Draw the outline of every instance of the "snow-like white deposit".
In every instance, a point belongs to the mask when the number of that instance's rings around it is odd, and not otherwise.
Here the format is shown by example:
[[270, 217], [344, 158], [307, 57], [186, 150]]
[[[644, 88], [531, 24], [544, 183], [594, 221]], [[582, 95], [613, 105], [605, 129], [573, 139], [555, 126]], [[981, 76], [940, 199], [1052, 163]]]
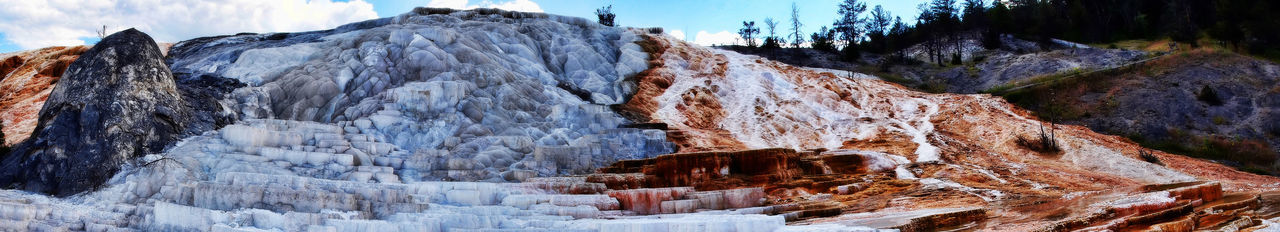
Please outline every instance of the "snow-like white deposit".
[[[1169, 183], [1195, 181], [1195, 177], [1158, 165], [1147, 162], [1141, 162], [1120, 152], [1104, 146], [1099, 146], [1088, 140], [1067, 140], [1062, 137], [1059, 142], [1065, 152], [1061, 159], [1088, 170], [1102, 172], [1150, 183]], [[995, 109], [1008, 116], [1025, 122], [1024, 131], [1033, 131], [1039, 129], [1031, 126], [1046, 125], [1039, 121], [1024, 117], [1012, 111], [1008, 106], [992, 101], [984, 102], [985, 106]], [[971, 121], [980, 121], [980, 119], [964, 119]], [[1056, 125], [1047, 124], [1052, 127]], [[979, 123], [975, 125], [983, 126]]]
[[[933, 129], [931, 119], [938, 111], [937, 100], [914, 98], [896, 98], [886, 102], [886, 96], [872, 96], [870, 90], [850, 89], [855, 94], [853, 102], [833, 101], [829, 93], [810, 91], [823, 85], [823, 81], [837, 82], [847, 86], [863, 86], [844, 76], [832, 73], [826, 78], [804, 79], [793, 73], [786, 73], [761, 61], [758, 57], [726, 51], [714, 50], [715, 55], [726, 57], [728, 62], [723, 78], [710, 78], [696, 75], [690, 70], [674, 69], [675, 80], [656, 100], [659, 106], [653, 118], [680, 127], [688, 127], [688, 121], [681, 109], [685, 94], [698, 89], [712, 89], [727, 116], [718, 125], [731, 133], [733, 137], [750, 148], [782, 147], [795, 149], [838, 148], [846, 141], [874, 138], [883, 130], [910, 135], [918, 145], [916, 162], [936, 161], [939, 157], [937, 148], [927, 140]], [[690, 62], [671, 55], [663, 57], [670, 64], [681, 64]], [[852, 74], [853, 79], [876, 79], [862, 74]]]
[[250, 86], [232, 92], [234, 109], [243, 119], [268, 118], [331, 123], [336, 140], [355, 133], [363, 135], [349, 144], [330, 141], [326, 145], [370, 150], [356, 157], [386, 156], [392, 164], [405, 164], [401, 177], [412, 180], [518, 180], [530, 176], [546, 176], [587, 172], [617, 160], [645, 158], [673, 151], [662, 132], [617, 128], [630, 122], [613, 112], [607, 105], [619, 103], [635, 92], [635, 83], [625, 79], [647, 68], [648, 55], [635, 43], [640, 37], [630, 30], [602, 26], [582, 19], [530, 13], [467, 11], [436, 15], [424, 10], [399, 16], [348, 25], [330, 31], [261, 35], [244, 35], [182, 42], [172, 61], [175, 72], [197, 75], [213, 75], [240, 80]]
[[1256, 230], [1254, 231], [1261, 232], [1280, 232], [1280, 220], [1274, 219], [1270, 220], [1261, 220], [1264, 227]]
[[319, 47], [313, 44], [298, 44], [290, 46], [247, 50], [241, 53], [234, 65], [229, 67], [225, 72], [225, 77], [236, 79], [247, 84], [255, 86], [272, 81], [282, 73], [298, 66], [310, 59], [320, 50]]
[[648, 158], [673, 151], [663, 131], [619, 127], [630, 122], [609, 108], [635, 92], [635, 84], [626, 78], [648, 68], [648, 56], [635, 42], [643, 31], [601, 26], [585, 19], [539, 14], [485, 10], [450, 12], [438, 9], [420, 9], [396, 17], [356, 23], [326, 31], [200, 38], [177, 44], [168, 62], [179, 78], [209, 75], [239, 80], [249, 86], [234, 90], [224, 103], [242, 119], [232, 125], [183, 140], [161, 154], [153, 154], [128, 165], [102, 189], [61, 200], [12, 190], [0, 191], [0, 230], [104, 230], [121, 229], [176, 231], [378, 231], [397, 230], [430, 231], [527, 229], [534, 230], [605, 230], [645, 228], [743, 228], [767, 231], [783, 225], [782, 216], [730, 215], [630, 219], [600, 183], [586, 183], [584, 178], [565, 181], [543, 177], [589, 172], [622, 159]]

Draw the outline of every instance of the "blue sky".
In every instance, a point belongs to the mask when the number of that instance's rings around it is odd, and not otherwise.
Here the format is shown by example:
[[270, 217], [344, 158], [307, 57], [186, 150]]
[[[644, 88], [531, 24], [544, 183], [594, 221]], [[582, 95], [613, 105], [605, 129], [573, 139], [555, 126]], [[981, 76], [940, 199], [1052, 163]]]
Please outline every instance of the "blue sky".
[[[797, 3], [804, 26], [801, 31], [807, 36], [822, 26], [828, 26], [834, 21], [839, 0], [774, 1], [770, 0], [746, 1], [715, 0], [711, 1], [656, 0], [640, 1], [594, 0], [313, 0], [171, 0], [158, 3], [140, 0], [101, 1], [93, 0], [62, 0], [83, 2], [71, 4], [49, 0], [8, 0], [0, 9], [0, 53], [58, 45], [92, 44], [101, 25], [108, 25], [108, 31], [113, 32], [133, 27], [148, 33], [161, 42], [174, 42], [197, 37], [248, 32], [302, 31], [325, 29], [352, 22], [404, 13], [417, 6], [447, 6], [455, 8], [488, 7], [532, 11], [594, 19], [594, 9], [612, 4], [619, 25], [638, 27], [662, 27], [672, 34], [684, 34], [684, 39], [701, 43], [723, 43], [734, 39], [742, 21], [751, 20], [762, 26], [766, 16], [779, 21], [778, 34], [784, 34], [789, 29], [790, 7], [793, 2]], [[913, 22], [917, 13], [916, 6], [924, 1], [864, 0], [870, 8], [881, 5], [907, 22]]]
[[[594, 10], [603, 6], [612, 5], [617, 17], [615, 21], [621, 26], [644, 27], [663, 27], [667, 32], [682, 31], [686, 40], [695, 41], [698, 31], [704, 31], [710, 34], [723, 32], [734, 35], [741, 26], [742, 21], [756, 21], [756, 25], [763, 26], [763, 21], [767, 16], [781, 22], [777, 29], [781, 35], [790, 28], [790, 7], [793, 2], [797, 4], [803, 25], [802, 30], [806, 37], [823, 26], [829, 26], [836, 18], [837, 6], [841, 0], [805, 0], [793, 1], [771, 0], [740, 1], [722, 0], [711, 1], [667, 0], [627, 1], [593, 0], [532, 0], [545, 12], [553, 14], [572, 16], [595, 19]], [[876, 5], [881, 5], [896, 16], [901, 16], [905, 22], [913, 22], [917, 13], [917, 6], [925, 0], [863, 0], [868, 6], [868, 11]], [[411, 1], [371, 0], [379, 16], [386, 17], [406, 12], [416, 5], [425, 5], [431, 1], [424, 0]], [[766, 29], [761, 29], [762, 34], [767, 33]]]

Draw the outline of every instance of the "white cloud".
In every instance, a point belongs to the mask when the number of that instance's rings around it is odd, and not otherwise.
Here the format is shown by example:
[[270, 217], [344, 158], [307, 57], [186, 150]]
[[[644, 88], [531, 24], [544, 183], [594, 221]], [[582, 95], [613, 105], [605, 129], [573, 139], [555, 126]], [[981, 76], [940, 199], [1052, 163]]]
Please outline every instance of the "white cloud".
[[678, 39], [685, 40], [686, 38], [686, 34], [681, 30], [670, 30], [672, 31], [668, 31], [667, 34], [673, 37]]
[[715, 33], [709, 33], [706, 31], [699, 31], [695, 36], [693, 43], [700, 45], [707, 46], [713, 45], [740, 44], [744, 43], [741, 38], [738, 34], [727, 31], [722, 31]]
[[427, 7], [438, 8], [446, 8], [463, 9], [467, 9], [466, 5], [468, 1], [466, 0], [431, 0], [427, 5]]
[[59, 45], [80, 45], [85, 43], [84, 38], [94, 38], [103, 25], [107, 25], [109, 33], [135, 27], [161, 42], [175, 42], [201, 36], [232, 34], [243, 32], [292, 32], [327, 29], [353, 22], [377, 18], [372, 5], [362, 0], [352, 0], [348, 2], [334, 2], [330, 0], [127, 0], [111, 1], [89, 0], [21, 0], [5, 2], [5, 7], [0, 7], [0, 32], [8, 39], [24, 49], [31, 49]]
[[497, 3], [490, 0], [484, 0], [479, 2], [479, 4], [469, 4], [469, 0], [432, 0], [426, 5], [429, 7], [463, 9], [486, 8], [494, 8], [513, 11], [534, 12], [543, 12], [543, 11], [538, 4], [530, 0], [514, 0]]

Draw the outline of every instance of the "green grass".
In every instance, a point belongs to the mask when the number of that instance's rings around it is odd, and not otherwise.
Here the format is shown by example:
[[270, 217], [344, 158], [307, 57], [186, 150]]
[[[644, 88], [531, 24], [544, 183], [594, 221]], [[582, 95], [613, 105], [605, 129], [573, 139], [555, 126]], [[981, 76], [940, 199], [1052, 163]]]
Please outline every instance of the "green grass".
[[[1072, 72], [1067, 72], [1035, 77], [1016, 84], [1029, 83], [1045, 83], [1026, 88], [1012, 90], [1014, 84], [1000, 86], [987, 90], [988, 93], [996, 93], [1010, 102], [1030, 110], [1040, 118], [1055, 122], [1072, 121], [1088, 115], [1093, 112], [1106, 112], [1119, 107], [1114, 98], [1105, 98], [1094, 104], [1083, 103], [1070, 101], [1058, 102], [1064, 99], [1073, 99], [1080, 91], [1104, 93], [1113, 87], [1113, 81], [1131, 78], [1152, 78], [1159, 73], [1171, 70], [1188, 62], [1234, 62], [1239, 60], [1228, 56], [1221, 56], [1221, 51], [1203, 47], [1180, 52], [1171, 56], [1162, 57], [1140, 65], [1088, 73], [1071, 77]], [[1133, 133], [1127, 137], [1145, 147], [1163, 151], [1168, 153], [1203, 159], [1231, 161], [1225, 163], [1241, 171], [1270, 175], [1280, 175], [1280, 165], [1276, 163], [1277, 155], [1264, 141], [1207, 135], [1197, 135], [1176, 129], [1169, 129], [1169, 137], [1153, 138], [1145, 138], [1133, 131], [1112, 131], [1111, 134]], [[1213, 123], [1219, 125], [1228, 125], [1232, 123], [1231, 119], [1219, 116], [1210, 118]]]
[[1219, 116], [1215, 116], [1212, 118], [1212, 122], [1216, 125], [1225, 125], [1229, 122], [1228, 121], [1225, 117]]
[[1276, 153], [1268, 148], [1261, 141], [1251, 140], [1235, 139], [1213, 136], [1206, 137], [1200, 136], [1192, 136], [1179, 130], [1170, 130], [1171, 138], [1163, 139], [1148, 139], [1136, 134], [1125, 136], [1145, 147], [1162, 151], [1167, 153], [1209, 160], [1224, 160], [1239, 163], [1234, 167], [1238, 170], [1263, 175], [1280, 175], [1280, 166], [1276, 165]]
[[863, 66], [856, 68], [855, 72], [867, 74], [875, 76], [883, 80], [899, 84], [905, 86], [910, 87], [914, 87], [918, 84], [915, 80], [909, 79], [895, 73], [891, 72], [882, 72], [878, 67], [870, 66]]
[[910, 79], [905, 78], [900, 75], [889, 73], [875, 73], [875, 75], [883, 80], [891, 82], [900, 84], [905, 86], [909, 86], [914, 85], [915, 81]]
[[1042, 84], [1056, 82], [1064, 79], [1070, 77], [1083, 74], [1086, 70], [1079, 68], [1073, 68], [1073, 69], [1056, 73], [1037, 76], [1021, 80], [1013, 81], [981, 91], [981, 93], [988, 93], [998, 95], [1003, 95], [1008, 93], [1015, 88], [1033, 84]]

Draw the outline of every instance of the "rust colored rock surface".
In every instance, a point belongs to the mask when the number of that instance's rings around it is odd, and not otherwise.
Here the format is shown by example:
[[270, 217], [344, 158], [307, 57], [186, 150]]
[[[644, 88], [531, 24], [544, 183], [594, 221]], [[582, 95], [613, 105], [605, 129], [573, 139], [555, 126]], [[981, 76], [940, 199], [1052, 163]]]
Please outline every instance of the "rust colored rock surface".
[[39, 112], [53, 88], [67, 68], [80, 54], [87, 50], [88, 46], [74, 46], [72, 47], [52, 47], [14, 53], [7, 57], [0, 57], [0, 119], [3, 123], [4, 145], [11, 146], [27, 139], [35, 128]]
[[622, 209], [632, 211], [641, 214], [654, 214], [663, 212], [661, 206], [664, 201], [677, 200], [683, 198], [688, 193], [693, 192], [693, 188], [683, 187], [675, 187], [673, 188], [652, 188], [625, 190], [606, 191], [606, 194], [619, 200]]
[[[913, 163], [942, 161], [941, 177], [965, 186], [1020, 191], [1031, 189], [1039, 195], [1059, 195], [1072, 192], [1105, 190], [1118, 186], [1137, 186], [1142, 184], [1210, 180], [1218, 181], [1230, 190], [1257, 188], [1276, 189], [1277, 178], [1250, 174], [1208, 161], [1156, 152], [1166, 166], [1142, 162], [1138, 156], [1141, 147], [1124, 138], [1099, 134], [1080, 126], [1044, 124], [1029, 113], [999, 98], [988, 95], [932, 94], [915, 91], [865, 75], [796, 67], [752, 56], [691, 45], [667, 36], [649, 36], [645, 42], [647, 50], [652, 53], [651, 68], [637, 76], [639, 91], [621, 109], [648, 123], [661, 123], [667, 126], [670, 139], [679, 145], [681, 152], [710, 151], [732, 151], [778, 147], [799, 150], [824, 149], [849, 149], [879, 152], [906, 158]], [[1063, 152], [1055, 155], [1040, 155], [1017, 145], [1014, 138], [1034, 134], [1042, 125], [1054, 132]]]
[[[1143, 148], [1125, 138], [1099, 134], [1080, 126], [1048, 124], [1002, 99], [988, 95], [931, 94], [918, 92], [865, 75], [791, 66], [753, 56], [695, 46], [664, 36], [649, 36], [644, 43], [651, 56], [651, 68], [637, 76], [639, 92], [617, 109], [646, 125], [662, 125], [670, 140], [680, 147], [679, 153], [642, 160], [620, 161], [587, 180], [616, 188], [692, 187], [698, 191], [762, 188], [767, 205], [797, 224], [841, 223], [843, 215], [867, 213], [928, 212], [933, 209], [965, 207], [983, 209], [983, 214], [909, 214], [923, 218], [910, 230], [973, 229], [1000, 231], [1141, 230], [1159, 228], [1173, 230], [1206, 228], [1195, 221], [1217, 217], [1192, 213], [1207, 205], [1223, 205], [1233, 194], [1280, 190], [1280, 178], [1250, 174], [1206, 160], [1154, 152], [1163, 165], [1144, 162], [1138, 155]], [[1018, 136], [1035, 136], [1041, 127], [1053, 132], [1062, 152], [1047, 154], [1029, 150], [1015, 143]], [[1240, 207], [1250, 209], [1225, 213], [1213, 222], [1223, 224], [1249, 215], [1275, 211], [1260, 207]], [[689, 194], [701, 204], [717, 208], [724, 203], [707, 198], [710, 194]], [[687, 208], [688, 201], [665, 203], [672, 207]], [[982, 221], [955, 228], [958, 221]]]

